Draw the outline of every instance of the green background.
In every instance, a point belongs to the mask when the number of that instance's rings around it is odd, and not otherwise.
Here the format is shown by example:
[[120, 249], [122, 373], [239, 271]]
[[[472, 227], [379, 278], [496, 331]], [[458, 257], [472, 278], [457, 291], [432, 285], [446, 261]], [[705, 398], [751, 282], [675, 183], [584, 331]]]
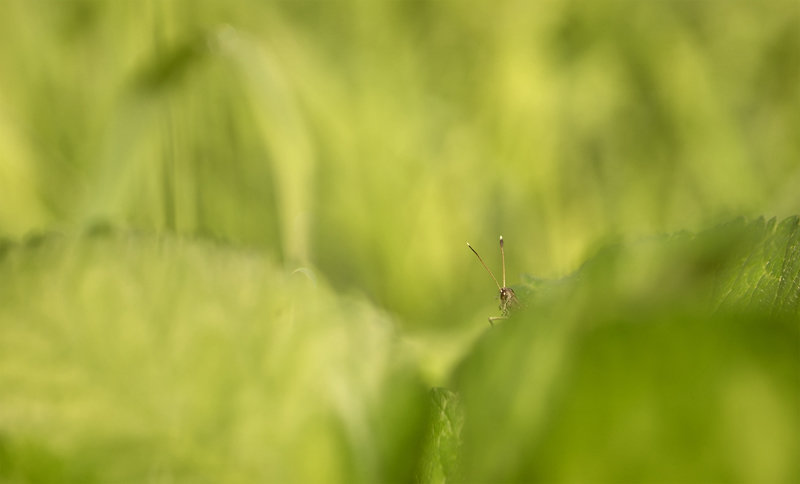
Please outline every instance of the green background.
[[[720, 344], [713, 328], [698, 329], [697, 351], [707, 352], [705, 372], [716, 380], [728, 355], [744, 355], [743, 383], [729, 392], [764, 396], [744, 406], [776, 416], [763, 425], [784, 428], [797, 423], [798, 347], [794, 228], [754, 224], [752, 230], [785, 251], [753, 250], [747, 230], [729, 236], [760, 256], [724, 249], [709, 267], [741, 268], [742, 260], [759, 260], [747, 278], [721, 274], [708, 283], [704, 255], [719, 250], [715, 236], [646, 259], [610, 257], [603, 247], [628, 246], [682, 230], [697, 233], [739, 217], [784, 219], [800, 212], [800, 5], [795, 0], [741, 1], [281, 1], [11, 1], [0, 9], [0, 481], [174, 480], [243, 481], [502, 479], [561, 481], [676, 479], [787, 482], [798, 470], [779, 458], [754, 458], [752, 467], [725, 467], [724, 431], [742, 408], [706, 425], [708, 458], [686, 475], [663, 473], [683, 462], [686, 439], [622, 433], [619, 442], [659, 442], [627, 475], [612, 464], [632, 457], [616, 452], [601, 458], [575, 444], [590, 429], [603, 447], [608, 429], [578, 405], [536, 432], [546, 412], [529, 410], [566, 394], [580, 403], [605, 393], [579, 369], [592, 366], [577, 348], [604, 348], [607, 384], [624, 390], [613, 408], [668, 406], [666, 413], [641, 411], [642, 419], [686, 429], [717, 413], [717, 406], [675, 406], [636, 382], [676, 364], [675, 382], [693, 374], [666, 349], [695, 339], [685, 326], [652, 334], [545, 337], [532, 330], [507, 330], [508, 337], [558, 353], [564, 344], [575, 357], [536, 362], [509, 341], [490, 351], [508, 352], [508, 364], [479, 366], [490, 315], [497, 315], [494, 284], [464, 245], [469, 240], [499, 278], [498, 234], [505, 238], [508, 280], [526, 300], [551, 285], [559, 288], [590, 259], [600, 268], [574, 289], [582, 304], [562, 295], [529, 304], [557, 314], [555, 327], [597, 318], [663, 322], [704, 320], [719, 287], [752, 288], [779, 262], [789, 285], [747, 309], [745, 328]], [[463, 388], [464, 439], [428, 418], [430, 387]], [[516, 395], [528, 384], [508, 375], [525, 364], [564, 367], [566, 393], [539, 383], [536, 398]], [[475, 392], [519, 403], [506, 424], [511, 434], [483, 455], [475, 446], [491, 440], [493, 416], [510, 410], [475, 401]], [[629, 379], [605, 353], [641, 345], [662, 357]], [[752, 320], [764, 320], [764, 339], [788, 344], [775, 351], [782, 359], [749, 348]], [[421, 463], [420, 448], [449, 452], [440, 467]], [[744, 430], [738, 435], [758, 448], [772, 437]], [[546, 329], [530, 307], [519, 320]], [[796, 436], [783, 437], [774, 448], [798, 449]], [[648, 306], [667, 281], [666, 302]], [[746, 462], [754, 451], [744, 444], [737, 460]], [[454, 440], [436, 447], [429, 433]], [[511, 474], [498, 474], [496, 463], [506, 463]]]

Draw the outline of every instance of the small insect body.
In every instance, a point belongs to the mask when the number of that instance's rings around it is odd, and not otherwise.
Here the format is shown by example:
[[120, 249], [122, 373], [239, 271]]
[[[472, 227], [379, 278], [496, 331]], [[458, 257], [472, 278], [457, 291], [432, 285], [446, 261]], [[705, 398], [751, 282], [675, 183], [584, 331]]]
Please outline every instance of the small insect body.
[[499, 241], [502, 263], [502, 278], [503, 284], [501, 285], [475, 249], [467, 242], [467, 245], [478, 258], [480, 262], [490, 275], [498, 287], [499, 293], [498, 295], [500, 302], [499, 308], [502, 315], [487, 318], [493, 327], [493, 321], [507, 319], [512, 309], [520, 304], [512, 288], [506, 286], [506, 282], [504, 252], [504, 246], [503, 237], [500, 236]]

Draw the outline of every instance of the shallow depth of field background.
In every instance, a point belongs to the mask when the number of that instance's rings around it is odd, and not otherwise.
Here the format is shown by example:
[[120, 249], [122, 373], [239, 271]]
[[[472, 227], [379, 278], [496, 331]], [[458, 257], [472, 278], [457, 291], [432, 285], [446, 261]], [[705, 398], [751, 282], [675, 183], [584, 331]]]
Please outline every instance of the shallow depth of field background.
[[492, 286], [463, 245], [469, 240], [497, 269], [496, 237], [502, 233], [507, 240], [511, 283], [521, 271], [551, 278], [573, 271], [599, 239], [691, 229], [734, 215], [790, 216], [800, 209], [800, 182], [798, 5], [789, 0], [762, 2], [563, 2], [236, 2], [7, 2], [3, 7], [0, 52], [0, 192], [0, 234], [15, 239], [39, 230], [75, 231], [92, 224], [211, 237], [264, 251], [287, 268], [310, 264], [339, 289], [362, 291], [413, 329], [461, 324], [494, 293]]
[[[509, 284], [518, 284], [523, 274], [553, 280], [572, 273], [604, 243], [703, 228], [740, 216], [786, 217], [800, 212], [800, 4], [793, 0], [756, 2], [706, 1], [481, 2], [477, 1], [118, 1], [5, 1], [0, 8], [0, 236], [9, 247], [37, 236], [73, 239], [103, 230], [145, 238], [168, 236], [168, 247], [127, 245], [122, 264], [147, 291], [164, 291], [163, 311], [153, 318], [168, 325], [182, 309], [193, 311], [222, 289], [235, 296], [263, 274], [250, 274], [247, 261], [330, 286], [332, 294], [355, 298], [370, 309], [336, 308], [337, 321], [372, 310], [389, 320], [429, 385], [439, 384], [471, 336], [486, 328], [486, 317], [496, 313], [495, 286], [464, 245], [469, 240], [499, 277], [498, 234], [505, 237]], [[20, 309], [54, 305], [53, 312], [77, 310], [81, 318], [115, 318], [114, 298], [103, 294], [107, 284], [129, 284], [114, 278], [117, 252], [80, 247], [58, 270], [80, 272], [80, 264], [97, 264], [101, 282], [79, 290], [85, 301], [61, 300], [58, 283], [29, 282], [15, 300]], [[179, 281], [158, 286], [171, 270], [148, 271], [147, 254], [162, 250], [178, 259]], [[233, 264], [195, 254], [195, 243], [246, 253]], [[182, 295], [182, 284], [206, 284], [185, 267], [202, 266], [208, 280], [221, 279], [194, 295]], [[270, 318], [270, 294], [241, 295]], [[358, 352], [359, 344], [334, 338], [325, 343]], [[141, 307], [132, 289], [124, 294], [128, 309]], [[309, 290], [270, 282], [270, 292]], [[188, 449], [188, 467], [206, 460]], [[47, 268], [15, 268], [49, 278]], [[143, 356], [149, 347], [129, 328]], [[32, 362], [19, 376], [39, 374]]]

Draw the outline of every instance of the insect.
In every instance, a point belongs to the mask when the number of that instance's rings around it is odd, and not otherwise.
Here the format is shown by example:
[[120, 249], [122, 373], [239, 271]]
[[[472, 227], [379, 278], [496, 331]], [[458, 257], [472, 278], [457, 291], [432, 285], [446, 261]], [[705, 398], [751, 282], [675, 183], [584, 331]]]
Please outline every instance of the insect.
[[506, 283], [503, 236], [499, 236], [499, 241], [502, 263], [502, 278], [503, 282], [502, 287], [491, 271], [477, 252], [467, 241], [467, 245], [478, 258], [480, 262], [490, 275], [496, 284], [499, 290], [499, 295], [500, 303], [499, 308], [502, 316], [490, 316], [488, 319], [491, 325], [493, 326], [494, 321], [507, 319], [511, 309], [517, 306], [519, 302], [513, 290], [505, 285]]

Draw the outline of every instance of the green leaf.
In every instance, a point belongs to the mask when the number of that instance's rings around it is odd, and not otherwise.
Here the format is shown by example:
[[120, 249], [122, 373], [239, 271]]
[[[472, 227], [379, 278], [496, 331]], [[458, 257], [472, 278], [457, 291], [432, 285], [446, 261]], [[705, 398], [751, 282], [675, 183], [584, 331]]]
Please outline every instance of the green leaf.
[[428, 483], [442, 483], [457, 477], [461, 440], [461, 432], [464, 422], [463, 408], [458, 394], [447, 389], [437, 387], [430, 390], [430, 420], [427, 438], [423, 454], [419, 482]]
[[792, 482], [800, 479], [800, 442], [797, 406], [800, 399], [797, 376], [800, 358], [798, 218], [781, 221], [738, 221], [697, 234], [682, 234], [604, 248], [569, 279], [536, 286], [523, 311], [487, 333], [463, 363], [455, 378], [464, 411], [459, 477], [475, 482]]
[[0, 257], [0, 431], [0, 481], [38, 482], [141, 482], [153, 479], [194, 482], [408, 482], [416, 474], [426, 415], [426, 393], [414, 367], [397, 350], [392, 320], [358, 297], [341, 297], [305, 275], [311, 271], [283, 272], [260, 254], [207, 243], [173, 238], [111, 233], [74, 240], [57, 236], [40, 238], [37, 242], [7, 247]]
[[800, 218], [793, 217], [783, 220], [779, 225], [774, 218], [767, 222], [759, 219], [749, 227], [750, 232], [746, 234], [748, 243], [720, 279], [718, 299], [721, 304], [730, 305], [741, 304], [758, 306], [771, 312], [790, 315], [800, 315], [800, 228]]

